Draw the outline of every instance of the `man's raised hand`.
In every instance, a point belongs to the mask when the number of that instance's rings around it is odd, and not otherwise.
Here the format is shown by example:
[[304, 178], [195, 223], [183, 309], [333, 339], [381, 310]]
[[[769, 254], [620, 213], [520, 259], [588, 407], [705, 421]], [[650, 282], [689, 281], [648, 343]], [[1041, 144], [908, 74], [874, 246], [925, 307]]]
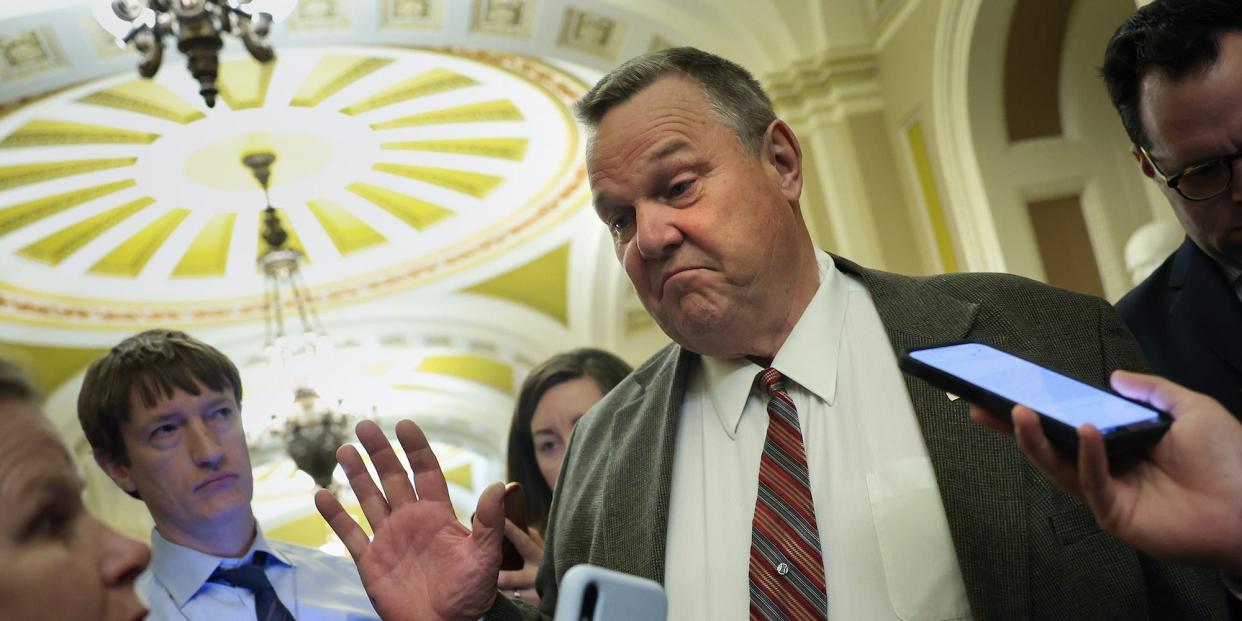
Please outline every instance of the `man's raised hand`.
[[380, 428], [372, 421], [361, 421], [356, 428], [357, 437], [369, 454], [383, 491], [376, 485], [356, 448], [345, 444], [336, 454], [375, 536], [371, 540], [332, 494], [322, 489], [315, 495], [317, 509], [346, 547], [357, 566], [363, 584], [379, 615], [387, 621], [477, 619], [491, 607], [497, 594], [497, 576], [505, 521], [502, 504], [503, 487], [499, 482], [488, 487], [480, 497], [471, 530], [459, 524], [454, 514], [445, 478], [422, 430], [413, 421], [403, 420], [396, 425], [396, 434], [411, 467], [412, 481]]

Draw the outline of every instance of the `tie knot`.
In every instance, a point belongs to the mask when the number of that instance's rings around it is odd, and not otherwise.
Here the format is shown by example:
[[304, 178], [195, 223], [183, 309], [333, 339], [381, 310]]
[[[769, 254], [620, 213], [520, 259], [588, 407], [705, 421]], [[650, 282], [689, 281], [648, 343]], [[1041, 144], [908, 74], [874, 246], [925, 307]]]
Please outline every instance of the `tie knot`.
[[223, 583], [247, 589], [256, 594], [266, 591], [271, 591], [273, 588], [264, 570], [266, 564], [267, 556], [265, 552], [257, 551], [250, 562], [233, 568], [218, 567], [212, 574], [208, 581], [212, 582]]
[[761, 371], [757, 376], [756, 381], [759, 387], [771, 396], [775, 396], [776, 393], [785, 391], [784, 376], [773, 367], [768, 367]]

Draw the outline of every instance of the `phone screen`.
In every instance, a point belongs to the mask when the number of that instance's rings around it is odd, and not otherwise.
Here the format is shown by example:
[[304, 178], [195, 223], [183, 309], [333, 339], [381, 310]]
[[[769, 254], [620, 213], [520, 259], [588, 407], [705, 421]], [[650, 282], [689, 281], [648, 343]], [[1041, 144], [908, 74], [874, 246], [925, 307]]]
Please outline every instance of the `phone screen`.
[[920, 362], [983, 388], [1006, 399], [1026, 406], [1075, 428], [1090, 422], [1106, 435], [1113, 428], [1160, 419], [1158, 412], [1005, 352], [982, 344], [964, 343], [950, 346], [910, 351], [909, 356]]

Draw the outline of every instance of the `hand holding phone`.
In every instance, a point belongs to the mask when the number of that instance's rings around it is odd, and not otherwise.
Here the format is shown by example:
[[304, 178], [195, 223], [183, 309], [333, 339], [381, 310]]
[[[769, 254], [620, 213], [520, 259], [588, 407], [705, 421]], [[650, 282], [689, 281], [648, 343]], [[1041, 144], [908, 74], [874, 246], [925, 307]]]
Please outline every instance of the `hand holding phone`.
[[1007, 352], [985, 344], [965, 342], [909, 350], [900, 356], [899, 365], [902, 370], [980, 406], [996, 415], [1008, 419], [1015, 404], [1026, 405], [1039, 414], [1041, 426], [1051, 442], [1059, 449], [1069, 454], [1076, 454], [1078, 443], [1077, 428], [1086, 423], [1094, 425], [1102, 434], [1107, 451], [1114, 455], [1134, 452], [1155, 444], [1167, 430], [1172, 420], [1167, 414], [1148, 406], [1051, 370]]
[[1067, 456], [1050, 444], [1034, 411], [1022, 406], [1014, 407], [1011, 425], [979, 408], [972, 408], [972, 420], [1003, 433], [1014, 434], [1025, 455], [1058, 486], [1086, 503], [1106, 532], [1155, 557], [1215, 567], [1242, 582], [1242, 531], [1242, 522], [1235, 517], [1242, 514], [1242, 423], [1212, 399], [1155, 376], [1118, 371], [1111, 376], [1111, 386], [1125, 396], [1143, 401], [1168, 412], [1177, 420], [1145, 456], [1119, 467], [1109, 463], [1100, 433], [1088, 430], [1081, 434], [1079, 455]]

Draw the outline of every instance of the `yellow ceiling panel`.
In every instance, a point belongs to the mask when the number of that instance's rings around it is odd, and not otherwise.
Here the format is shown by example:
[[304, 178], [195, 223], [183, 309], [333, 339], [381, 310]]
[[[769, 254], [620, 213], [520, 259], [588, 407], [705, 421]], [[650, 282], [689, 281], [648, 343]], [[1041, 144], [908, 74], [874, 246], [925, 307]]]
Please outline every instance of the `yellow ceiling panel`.
[[422, 372], [451, 376], [486, 385], [506, 393], [513, 393], [514, 376], [513, 369], [509, 366], [489, 358], [470, 354], [461, 354], [457, 355], [434, 355], [425, 357], [416, 370]]
[[353, 104], [342, 108], [341, 112], [351, 115], [357, 115], [390, 105], [421, 97], [477, 85], [478, 82], [468, 77], [443, 69], [437, 68], [404, 81]]
[[385, 237], [373, 228], [336, 203], [322, 199], [307, 201], [308, 208], [320, 223], [342, 256], [386, 241]]
[[569, 245], [566, 244], [546, 254], [506, 273], [470, 287], [464, 291], [500, 298], [520, 304], [553, 317], [561, 323], [567, 325], [569, 254]]
[[377, 171], [393, 174], [443, 187], [479, 198], [485, 197], [505, 180], [502, 177], [459, 170], [425, 166], [384, 163], [375, 163], [372, 168]]
[[176, 94], [152, 80], [140, 78], [133, 81], [86, 95], [78, 101], [85, 103], [109, 107], [163, 119], [182, 124], [187, 124], [205, 116], [199, 109]]
[[237, 213], [216, 214], [209, 220], [187, 249], [172, 274], [173, 277], [223, 276], [226, 270], [231, 239]]
[[44, 395], [48, 395], [109, 350], [105, 349], [77, 348], [22, 344], [0, 341], [0, 357], [10, 360], [25, 369], [36, 386]]
[[424, 140], [383, 143], [382, 149], [423, 151], [456, 154], [474, 155], [486, 157], [519, 161], [524, 158], [529, 142], [526, 138], [468, 138], [460, 139]]
[[346, 188], [377, 205], [401, 219], [414, 228], [421, 231], [443, 218], [452, 215], [453, 212], [445, 208], [399, 192], [360, 182], [353, 182]]
[[[306, 515], [272, 528], [264, 528], [264, 535], [269, 538], [314, 548], [320, 547], [328, 543], [335, 536], [328, 525], [317, 512]], [[372, 531], [358, 503], [354, 502], [345, 506], [346, 511], [361, 526], [368, 536], [372, 536]]]
[[520, 111], [507, 98], [458, 106], [411, 115], [371, 125], [372, 129], [381, 130], [453, 123], [468, 123], [498, 121], [520, 121], [524, 118]]
[[56, 120], [34, 119], [19, 128], [0, 142], [0, 148], [10, 148], [78, 144], [148, 144], [159, 138], [158, 134], [107, 126]]
[[155, 202], [153, 198], [144, 196], [75, 223], [21, 249], [19, 253], [27, 257], [53, 265], [58, 265], [79, 249], [116, 225]]
[[234, 110], [263, 107], [275, 62], [261, 63], [250, 58], [220, 63], [218, 87], [220, 97]]
[[0, 210], [0, 236], [32, 223], [95, 199], [137, 185], [133, 179], [128, 179], [79, 189], [20, 203]]
[[[276, 211], [278, 219], [282, 227], [288, 236], [284, 246], [287, 249], [295, 250], [303, 254], [304, 260], [308, 264], [311, 258], [307, 256], [296, 230], [292, 226], [287, 216], [283, 210], [277, 209]], [[256, 255], [256, 260], [269, 249], [267, 243], [262, 236], [262, 232], [264, 229], [264, 212], [260, 211], [258, 215], [259, 217], [259, 231]]]
[[367, 75], [391, 63], [392, 59], [368, 57], [338, 56], [326, 56], [321, 58], [292, 99], [291, 106], [313, 107], [318, 105], [325, 99]]
[[90, 268], [91, 273], [119, 276], [137, 277], [150, 259], [183, 220], [190, 214], [190, 210], [177, 208], [171, 210], [119, 245]]
[[138, 158], [107, 158], [103, 159], [44, 162], [0, 167], [0, 191], [24, 185], [81, 174], [133, 165]]
[[474, 491], [473, 474], [473, 464], [468, 462], [463, 465], [444, 472], [444, 477], [449, 484], [457, 486], [473, 492]]

